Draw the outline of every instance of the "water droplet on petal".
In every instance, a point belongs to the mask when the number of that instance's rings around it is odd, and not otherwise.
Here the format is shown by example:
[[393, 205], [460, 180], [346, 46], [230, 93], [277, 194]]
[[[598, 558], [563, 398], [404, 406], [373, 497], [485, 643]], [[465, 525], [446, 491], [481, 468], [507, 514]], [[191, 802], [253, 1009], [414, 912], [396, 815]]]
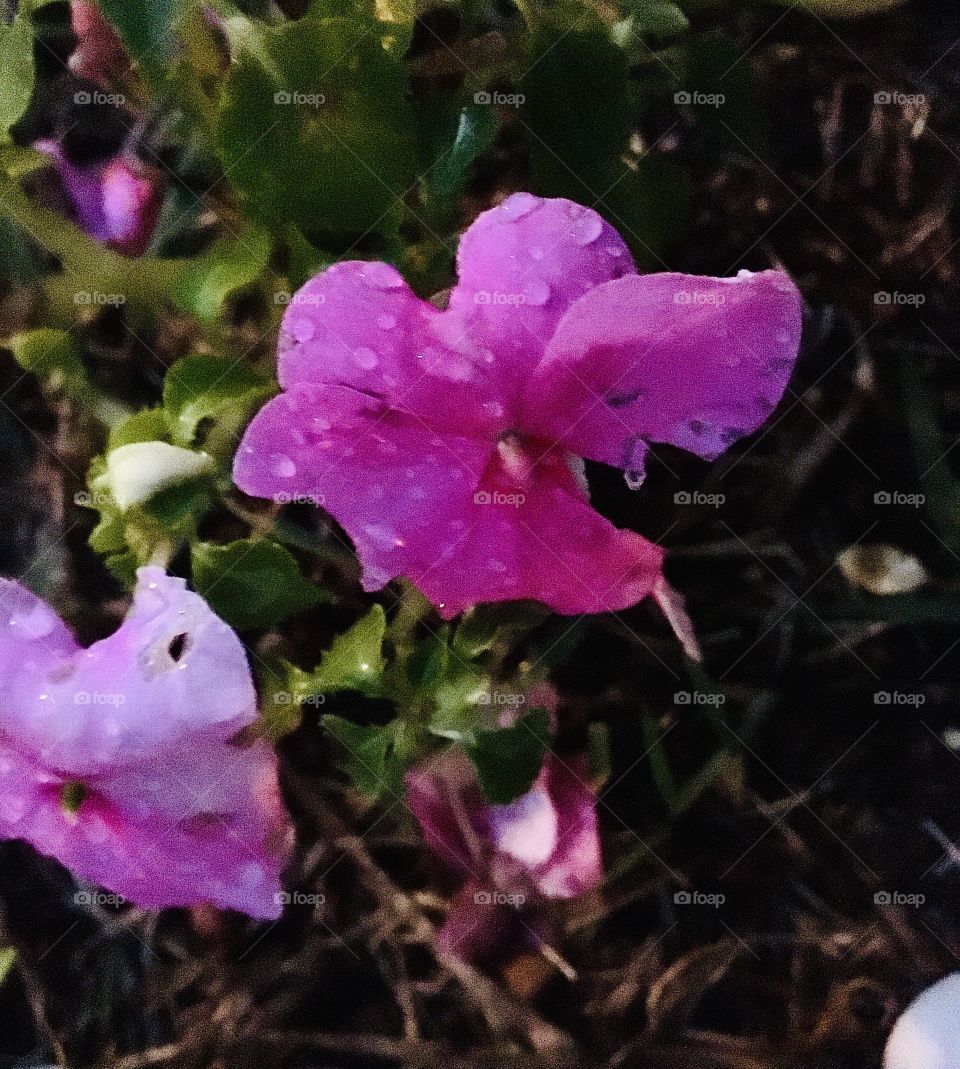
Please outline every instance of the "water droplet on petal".
[[582, 247], [588, 246], [599, 238], [603, 230], [603, 224], [601, 218], [593, 212], [586, 212], [575, 222], [572, 233], [575, 243]]
[[297, 342], [304, 343], [310, 341], [314, 334], [315, 329], [313, 324], [306, 316], [293, 321], [290, 330]]
[[382, 314], [377, 317], [376, 323], [382, 330], [392, 330], [396, 325], [397, 320], [395, 316], [390, 314]]
[[393, 267], [385, 263], [377, 261], [372, 261], [364, 265], [361, 271], [361, 276], [365, 282], [375, 288], [383, 290], [395, 289], [404, 286], [403, 276]]
[[311, 420], [311, 429], [314, 433], [321, 434], [329, 430], [332, 426], [331, 421], [322, 416], [316, 415]]
[[539, 261], [543, 259], [545, 255], [544, 250], [541, 246], [535, 245], [530, 247], [529, 252], [530, 257], [535, 261]]
[[354, 351], [353, 356], [356, 365], [362, 370], [368, 371], [373, 369], [379, 364], [379, 358], [375, 352], [368, 347], [361, 347]]
[[503, 574], [507, 572], [507, 566], [502, 561], [495, 559], [490, 559], [487, 563], [488, 570], [497, 574]]
[[510, 221], [516, 221], [528, 215], [539, 203], [538, 198], [529, 192], [519, 192], [512, 195], [502, 202], [499, 208], [500, 214]]
[[482, 407], [492, 419], [497, 420], [502, 419], [505, 413], [504, 406], [498, 402], [495, 401], [483, 402]]
[[271, 459], [273, 472], [280, 478], [291, 478], [295, 476], [297, 470], [294, 462], [290, 457], [283, 454], [274, 454]]
[[614, 258], [621, 258], [624, 254], [624, 250], [622, 247], [615, 245], [610, 245], [605, 250], [607, 254]]
[[524, 288], [523, 295], [526, 303], [533, 306], [542, 306], [548, 301], [551, 295], [551, 290], [549, 284], [543, 280], [533, 280]]

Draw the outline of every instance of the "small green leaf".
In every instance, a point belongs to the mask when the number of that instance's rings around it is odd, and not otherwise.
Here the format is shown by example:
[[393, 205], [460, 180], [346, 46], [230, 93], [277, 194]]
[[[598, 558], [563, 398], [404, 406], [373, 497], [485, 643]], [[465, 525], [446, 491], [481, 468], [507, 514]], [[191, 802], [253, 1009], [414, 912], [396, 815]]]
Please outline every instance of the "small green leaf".
[[184, 309], [205, 322], [213, 322], [219, 314], [226, 298], [231, 294], [252, 284], [266, 268], [272, 247], [269, 237], [263, 230], [252, 229], [232, 237], [219, 239], [202, 255], [188, 264], [176, 292], [177, 301]]
[[153, 409], [144, 409], [131, 415], [111, 430], [108, 440], [108, 451], [130, 444], [166, 439], [168, 431], [163, 408]]
[[317, 694], [351, 689], [371, 693], [378, 693], [385, 662], [382, 649], [386, 628], [386, 620], [383, 607], [377, 604], [346, 631], [337, 637], [314, 672], [305, 674], [302, 683], [306, 694]]
[[388, 789], [394, 789], [398, 786], [399, 776], [392, 766], [392, 759], [403, 729], [402, 721], [397, 720], [385, 725], [359, 725], [334, 715], [323, 716], [322, 725], [341, 743], [345, 751], [343, 767], [356, 788], [364, 793], [376, 796]]
[[172, 439], [176, 445], [193, 446], [199, 424], [205, 419], [214, 419], [234, 432], [239, 430], [248, 417], [253, 406], [267, 397], [272, 390], [245, 361], [209, 356], [187, 356], [170, 367], [164, 382], [163, 400]]
[[86, 371], [75, 349], [72, 338], [67, 331], [49, 328], [42, 328], [15, 335], [3, 344], [11, 350], [16, 360], [24, 369], [32, 372], [44, 380], [51, 380], [53, 384], [81, 381], [86, 381]]
[[468, 181], [473, 163], [494, 141], [498, 127], [495, 107], [474, 103], [461, 104], [455, 99], [451, 101], [449, 95], [437, 93], [422, 103], [420, 112], [421, 152], [426, 162], [423, 177], [423, 185], [428, 202], [439, 215], [454, 210], [459, 195]]
[[478, 733], [473, 743], [465, 746], [466, 751], [475, 767], [481, 787], [486, 798], [491, 804], [508, 804], [529, 790], [540, 771], [550, 739], [550, 721], [548, 711], [536, 708], [520, 719], [514, 726], [499, 730]]
[[450, 652], [447, 639], [447, 631], [445, 627], [441, 632], [431, 635], [419, 642], [407, 660], [405, 666], [407, 674], [412, 684], [422, 693], [430, 692], [436, 688], [446, 676], [450, 659]]
[[288, 617], [304, 611], [317, 603], [322, 597], [321, 591], [303, 576], [295, 559], [285, 548], [271, 541], [244, 539], [225, 545], [198, 542], [192, 548], [192, 572], [194, 585], [199, 593], [208, 600], [216, 613], [237, 629], [268, 628]]
[[22, 12], [8, 24], [0, 23], [0, 133], [5, 140], [9, 129], [26, 111], [33, 92], [35, 72], [34, 67], [32, 27], [28, 18]]
[[0, 949], [0, 984], [3, 984], [8, 977], [17, 959], [17, 953], [14, 947], [5, 947]]

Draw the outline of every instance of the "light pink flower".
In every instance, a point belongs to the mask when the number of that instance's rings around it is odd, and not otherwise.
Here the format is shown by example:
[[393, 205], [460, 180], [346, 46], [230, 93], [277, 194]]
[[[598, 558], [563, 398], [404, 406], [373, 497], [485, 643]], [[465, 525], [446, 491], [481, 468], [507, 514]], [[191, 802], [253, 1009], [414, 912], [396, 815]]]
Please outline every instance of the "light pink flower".
[[[440, 948], [468, 959], [483, 957], [498, 946], [510, 930], [528, 943], [537, 943], [536, 907], [548, 899], [569, 899], [597, 887], [603, 877], [595, 795], [586, 782], [586, 762], [580, 757], [559, 758], [549, 753], [531, 790], [507, 806], [489, 805], [484, 799], [469, 760], [457, 751], [449, 751], [407, 775], [407, 802], [421, 826], [427, 845], [465, 881], [437, 938]], [[515, 923], [526, 915], [528, 922]]]
[[143, 906], [153, 908], [210, 903], [266, 918], [279, 916], [279, 877], [291, 830], [279, 795], [275, 755], [265, 741], [243, 742], [236, 736], [256, 720], [257, 702], [244, 649], [237, 637], [184, 582], [154, 567], [142, 568], [130, 613], [115, 634], [84, 649], [46, 603], [15, 581], [0, 580], [0, 838], [23, 839], [73, 870], [79, 876]]
[[363, 565], [365, 589], [377, 589], [396, 576], [411, 578], [450, 618], [475, 602], [534, 598], [565, 614], [625, 609], [657, 588], [663, 551], [635, 533], [618, 529], [590, 507], [581, 458], [600, 461], [642, 476], [648, 442], [664, 441], [711, 459], [764, 421], [782, 396], [798, 352], [802, 299], [786, 275], [772, 271], [720, 279], [671, 274], [639, 276], [624, 241], [597, 213], [571, 202], [518, 193], [479, 217], [462, 237], [458, 254], [459, 280], [444, 311], [414, 296], [396, 269], [379, 262], [340, 262], [306, 284], [294, 297], [283, 319], [277, 367], [283, 393], [265, 406], [249, 426], [235, 462], [234, 479], [249, 494], [280, 499], [294, 495], [321, 501], [354, 541]]
[[68, 62], [69, 67], [76, 75], [109, 91], [118, 78], [128, 73], [131, 68], [131, 62], [119, 34], [103, 15], [95, 4], [81, 0], [73, 0], [70, 6], [72, 28], [76, 38], [76, 43]]

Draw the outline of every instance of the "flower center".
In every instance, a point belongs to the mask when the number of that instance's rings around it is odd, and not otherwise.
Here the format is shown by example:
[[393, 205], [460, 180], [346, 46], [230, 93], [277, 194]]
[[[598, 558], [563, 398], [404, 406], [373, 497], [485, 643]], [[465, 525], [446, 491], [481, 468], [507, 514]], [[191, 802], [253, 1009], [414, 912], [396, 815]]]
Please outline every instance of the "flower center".
[[86, 786], [78, 781], [66, 781], [62, 786], [60, 792], [60, 804], [67, 816], [76, 817], [88, 793]]

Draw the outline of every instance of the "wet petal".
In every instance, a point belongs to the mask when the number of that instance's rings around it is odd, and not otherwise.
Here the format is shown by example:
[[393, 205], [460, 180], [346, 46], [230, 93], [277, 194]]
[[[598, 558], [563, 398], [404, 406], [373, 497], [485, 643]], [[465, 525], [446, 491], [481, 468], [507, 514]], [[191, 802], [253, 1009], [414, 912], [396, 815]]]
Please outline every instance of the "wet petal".
[[559, 443], [581, 456], [627, 468], [646, 441], [670, 443], [712, 460], [735, 440], [756, 430], [769, 416], [782, 396], [799, 352], [802, 304], [799, 292], [787, 276], [776, 270], [724, 279], [668, 274], [628, 277], [602, 285], [580, 299], [561, 321], [530, 383], [521, 426], [527, 431]]
[[48, 607], [14, 582], [0, 586], [4, 625], [0, 635], [0, 835], [25, 839], [85, 877], [148, 907], [211, 902], [265, 916], [278, 914], [279, 870], [284, 861], [289, 827], [278, 793], [275, 755], [262, 741], [242, 748], [234, 737], [256, 719], [256, 697], [243, 648], [237, 637], [182, 580], [169, 577], [159, 568], [142, 568], [131, 612], [113, 635], [82, 650]]
[[293, 297], [283, 319], [278, 352], [278, 377], [282, 387], [332, 385], [347, 386], [381, 399], [396, 410], [415, 414], [432, 427], [459, 432], [494, 435], [509, 424], [511, 417], [504, 389], [495, 377], [492, 354], [473, 345], [458, 323], [415, 295], [395, 268], [380, 262], [349, 261], [336, 264], [304, 285]]
[[481, 214], [462, 236], [457, 255], [458, 282], [450, 296], [448, 314], [460, 319], [478, 347], [492, 349], [504, 376], [519, 389], [536, 364], [562, 316], [576, 299], [597, 285], [636, 271], [630, 252], [616, 231], [593, 210], [564, 199], [545, 199], [523, 192], [514, 194], [497, 207]]

